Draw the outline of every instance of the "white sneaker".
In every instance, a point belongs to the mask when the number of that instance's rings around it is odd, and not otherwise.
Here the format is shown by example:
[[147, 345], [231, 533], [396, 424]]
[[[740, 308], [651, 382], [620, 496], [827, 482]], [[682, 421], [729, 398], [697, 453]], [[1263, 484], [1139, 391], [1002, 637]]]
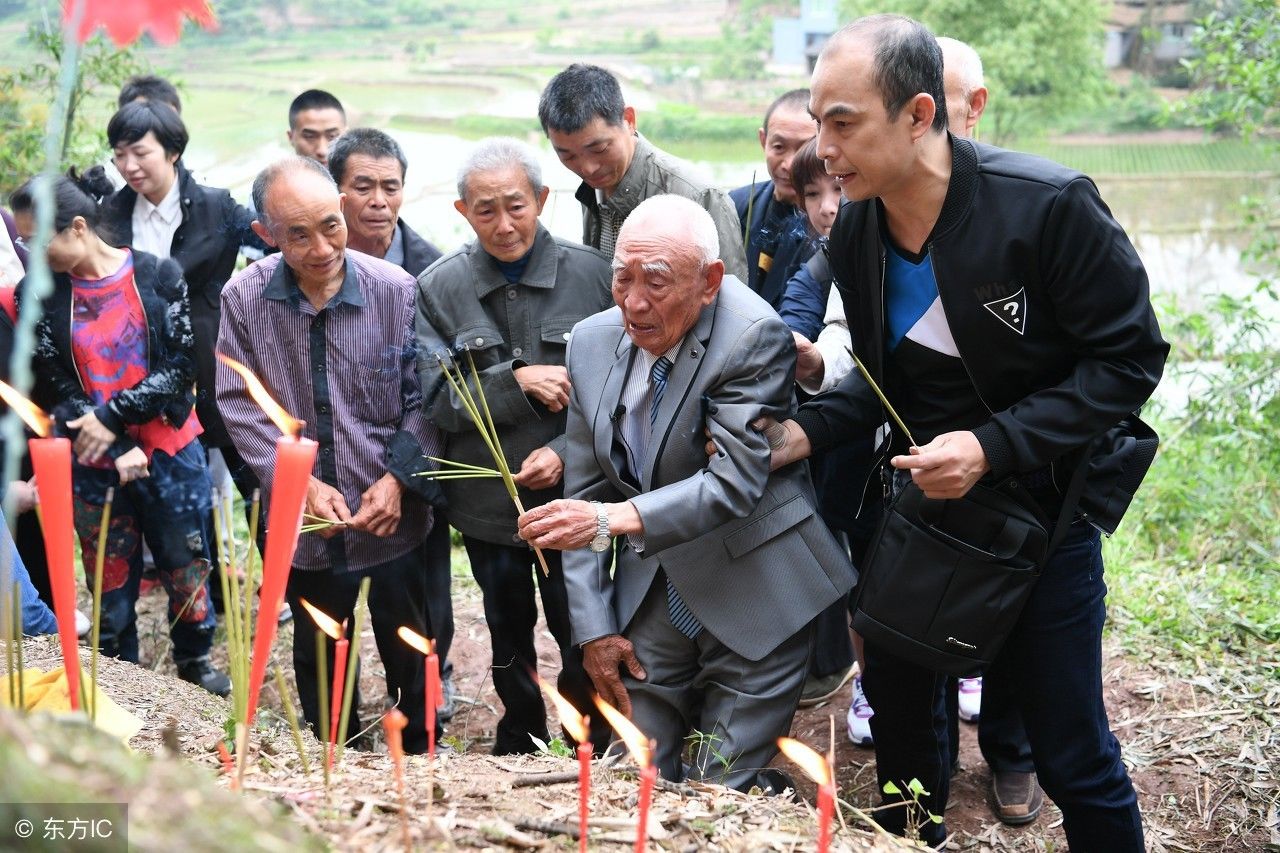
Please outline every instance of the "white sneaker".
[[865, 696], [859, 676], [853, 680], [853, 688], [851, 705], [847, 715], [847, 733], [850, 741], [858, 746], [871, 747], [873, 743], [869, 722], [874, 713]]
[[975, 723], [979, 721], [980, 715], [982, 688], [982, 678], [959, 678], [958, 695], [958, 711], [960, 719], [966, 722]]
[[75, 620], [77, 635], [80, 639], [89, 635], [92, 627], [90, 618], [81, 611], [77, 610], [75, 614]]

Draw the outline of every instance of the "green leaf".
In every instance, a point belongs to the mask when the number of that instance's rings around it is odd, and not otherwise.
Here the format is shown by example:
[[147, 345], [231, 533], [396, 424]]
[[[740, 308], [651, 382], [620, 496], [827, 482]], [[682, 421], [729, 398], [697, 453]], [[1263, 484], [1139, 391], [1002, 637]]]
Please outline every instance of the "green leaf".
[[883, 793], [890, 795], [900, 795], [903, 793], [894, 782], [890, 781], [885, 783], [883, 787]]

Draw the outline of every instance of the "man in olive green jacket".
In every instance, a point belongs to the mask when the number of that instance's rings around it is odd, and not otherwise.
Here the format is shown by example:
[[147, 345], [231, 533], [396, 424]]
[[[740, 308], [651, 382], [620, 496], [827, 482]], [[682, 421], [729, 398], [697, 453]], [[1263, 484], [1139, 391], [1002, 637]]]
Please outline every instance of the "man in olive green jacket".
[[539, 120], [562, 164], [584, 180], [574, 195], [583, 206], [583, 241], [612, 259], [617, 234], [626, 218], [645, 198], [672, 193], [694, 201], [711, 215], [716, 227], [726, 272], [745, 282], [748, 278], [740, 222], [734, 205], [726, 193], [706, 183], [687, 162], [659, 150], [636, 131], [636, 110], [625, 103], [618, 81], [610, 72], [598, 66], [576, 63], [554, 76], [541, 94], [539, 105]]
[[[456, 363], [468, 368], [462, 349], [469, 350], [525, 508], [561, 497], [569, 382], [564, 360], [569, 334], [575, 323], [612, 305], [610, 264], [595, 250], [551, 236], [537, 221], [547, 196], [535, 153], [517, 140], [491, 139], [479, 143], [459, 172], [457, 208], [474, 230], [478, 239], [434, 262], [418, 279], [419, 372], [429, 416], [446, 435], [446, 459], [493, 468], [492, 456], [461, 402], [445, 380], [436, 355], [456, 355]], [[562, 652], [558, 690], [593, 718], [590, 681], [582, 668], [581, 650], [571, 643], [567, 601], [558, 551], [544, 553], [551, 573], [544, 578], [532, 552], [516, 534], [516, 508], [499, 479], [444, 480], [451, 524], [462, 533], [474, 576], [482, 591], [493, 651], [493, 681], [505, 710], [496, 732], [494, 754], [534, 752], [537, 747], [530, 735], [547, 741], [546, 712], [539, 689], [530, 674], [538, 666], [533, 634], [538, 612], [533, 590], [536, 577], [548, 626]], [[608, 745], [607, 727], [601, 725], [598, 746]], [[437, 334], [453, 352], [439, 354]]]

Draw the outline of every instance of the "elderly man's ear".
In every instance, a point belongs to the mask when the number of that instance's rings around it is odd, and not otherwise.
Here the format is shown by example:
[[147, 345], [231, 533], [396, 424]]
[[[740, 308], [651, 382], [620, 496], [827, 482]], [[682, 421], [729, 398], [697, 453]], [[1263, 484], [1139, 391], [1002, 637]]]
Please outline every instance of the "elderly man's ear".
[[251, 223], [251, 227], [254, 233], [268, 245], [274, 248], [278, 247], [268, 228], [259, 220], [254, 219]]
[[707, 305], [713, 301], [718, 293], [725, 274], [725, 266], [722, 260], [717, 259], [708, 264], [705, 271], [705, 288], [703, 293], [702, 304]]

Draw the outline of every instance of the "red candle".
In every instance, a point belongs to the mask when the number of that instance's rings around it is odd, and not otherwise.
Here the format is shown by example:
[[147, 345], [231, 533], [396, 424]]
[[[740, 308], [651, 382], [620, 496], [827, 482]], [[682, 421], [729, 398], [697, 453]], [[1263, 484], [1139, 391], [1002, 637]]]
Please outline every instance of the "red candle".
[[335, 667], [331, 701], [329, 763], [332, 767], [334, 752], [334, 746], [337, 742], [339, 718], [341, 709], [349, 647], [349, 641], [345, 636], [345, 621], [343, 627], [343, 633], [335, 643]]
[[54, 608], [63, 656], [71, 710], [80, 710], [80, 670], [78, 656], [78, 636], [76, 630], [76, 596], [74, 566], [74, 536], [71, 473], [71, 441], [66, 438], [31, 438], [28, 443], [40, 501], [42, 532], [47, 555]]
[[255, 631], [248, 697], [247, 725], [252, 725], [260, 691], [276, 634], [278, 615], [300, 531], [300, 521], [305, 502], [307, 487], [313, 470], [319, 445], [310, 439], [286, 435], [277, 440], [276, 465], [269, 496], [268, 524], [263, 562], [263, 574]]
[[788, 737], [778, 738], [777, 743], [784, 755], [799, 766], [804, 773], [817, 784], [818, 806], [817, 849], [820, 853], [826, 853], [830, 846], [831, 820], [833, 815], [836, 789], [834, 774], [830, 760], [799, 741]]
[[592, 756], [592, 747], [589, 742], [585, 741], [579, 744], [576, 751], [579, 763], [579, 845], [580, 853], [586, 853], [588, 846], [588, 832], [590, 773], [590, 764]]
[[635, 849], [635, 853], [645, 853], [647, 839], [647, 824], [653, 788], [657, 777], [657, 769], [652, 764], [641, 768], [638, 809], [639, 813]]
[[426, 656], [425, 671], [426, 690], [425, 725], [428, 741], [428, 757], [434, 757], [436, 745], [435, 727], [437, 707], [443, 704], [438, 655], [433, 651]]

